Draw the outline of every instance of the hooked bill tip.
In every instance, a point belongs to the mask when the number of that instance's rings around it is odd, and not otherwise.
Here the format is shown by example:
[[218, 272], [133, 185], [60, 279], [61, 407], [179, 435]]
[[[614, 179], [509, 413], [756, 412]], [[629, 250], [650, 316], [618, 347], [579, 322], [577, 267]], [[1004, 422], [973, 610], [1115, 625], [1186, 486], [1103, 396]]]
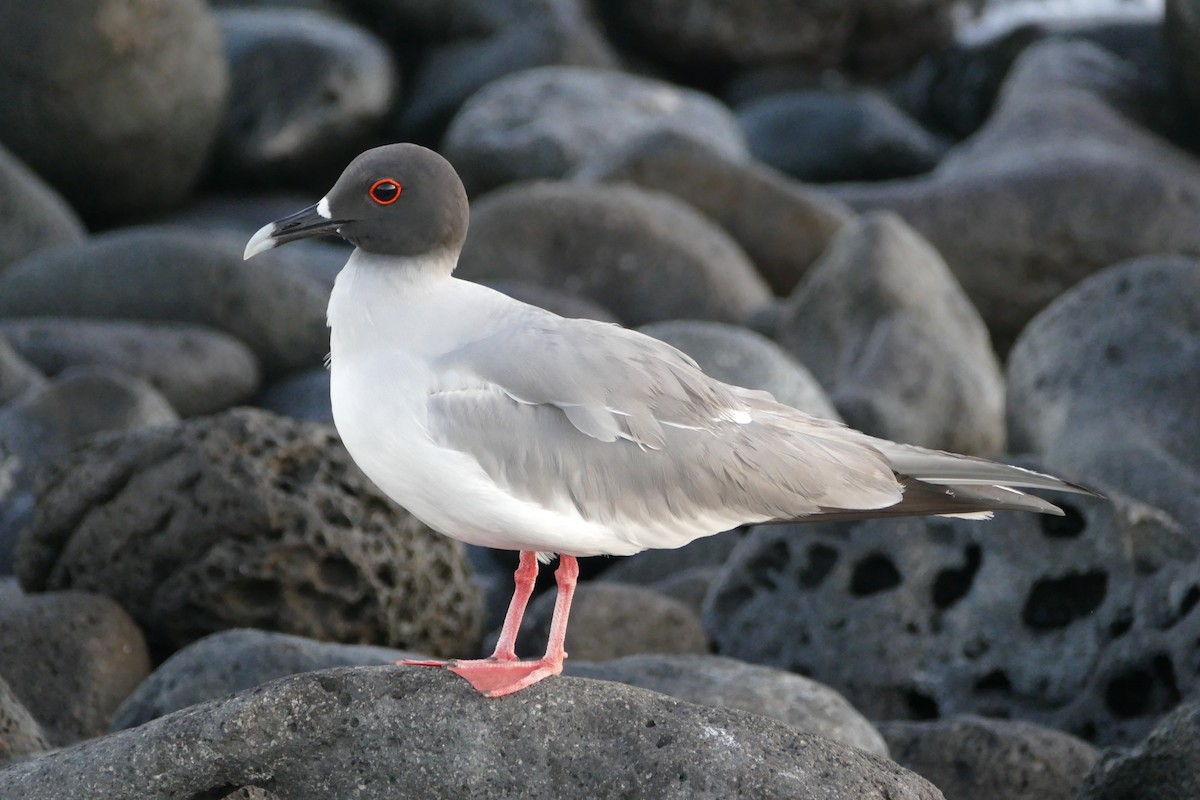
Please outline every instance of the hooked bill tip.
[[246, 246], [243, 257], [245, 261], [264, 251], [271, 249], [276, 246], [276, 242], [272, 237], [275, 227], [275, 223], [269, 223], [261, 228], [251, 237]]

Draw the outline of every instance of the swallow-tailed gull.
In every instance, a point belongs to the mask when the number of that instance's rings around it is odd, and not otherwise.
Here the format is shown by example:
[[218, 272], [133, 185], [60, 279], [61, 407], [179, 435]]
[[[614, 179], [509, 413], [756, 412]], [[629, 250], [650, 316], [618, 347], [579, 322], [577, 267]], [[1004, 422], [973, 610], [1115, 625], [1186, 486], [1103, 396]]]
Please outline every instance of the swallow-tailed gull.
[[[327, 195], [311, 207], [263, 227], [248, 242], [244, 257], [308, 236], [336, 233], [356, 247], [335, 281], [327, 311], [331, 335], [331, 391], [334, 422], [352, 458], [385, 493], [435, 530], [470, 544], [521, 551], [515, 589], [495, 652], [487, 659], [406, 663], [446, 666], [488, 696], [506, 695], [561, 671], [568, 613], [578, 573], [577, 556], [629, 555], [650, 548], [674, 548], [742, 524], [929, 514], [986, 518], [994, 509], [1060, 513], [1058, 508], [1016, 487], [1086, 491], [1047, 475], [984, 460], [882, 440], [777, 403], [769, 394], [723, 383], [704, 374], [689, 356], [656, 339], [610, 324], [562, 317], [452, 276], [468, 227], [468, 198], [452, 165], [428, 148], [397, 143], [364, 152], [349, 165]], [[516, 636], [539, 566], [557, 553], [557, 595], [547, 650], [541, 659], [518, 660]]]

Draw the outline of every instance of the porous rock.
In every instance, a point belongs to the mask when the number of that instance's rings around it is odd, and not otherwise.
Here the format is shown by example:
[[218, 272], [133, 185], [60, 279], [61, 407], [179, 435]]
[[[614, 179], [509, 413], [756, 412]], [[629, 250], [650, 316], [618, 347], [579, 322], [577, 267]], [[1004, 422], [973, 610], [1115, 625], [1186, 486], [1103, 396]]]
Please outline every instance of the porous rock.
[[53, 377], [72, 367], [95, 366], [113, 369], [146, 382], [164, 396], [181, 416], [192, 416], [221, 411], [246, 399], [256, 390], [260, 378], [257, 360], [251, 351], [236, 338], [205, 327], [179, 324], [147, 324], [129, 321], [39, 317], [0, 321], [0, 335], [42, 373]]
[[1008, 374], [1009, 423], [1014, 447], [1040, 454], [1048, 465], [1110, 484], [1174, 515], [1181, 524], [1194, 530], [1200, 520], [1200, 363], [1200, 259], [1160, 256], [1131, 260], [1102, 271], [1067, 292], [1039, 314], [1022, 333], [1010, 355]]
[[1112, 492], [1110, 501], [1082, 495], [1054, 496], [1065, 517], [1004, 512], [989, 522], [934, 518], [757, 527], [732, 553], [707, 598], [704, 621], [718, 653], [796, 671], [834, 687], [868, 718], [925, 720], [966, 713], [1030, 720], [1103, 744], [1136, 741], [1164, 713], [1198, 688], [1192, 644], [1200, 633], [1200, 589], [1194, 565], [1200, 550], [1194, 531], [1183, 530], [1164, 513]]
[[620, 682], [658, 692], [701, 705], [740, 709], [778, 720], [796, 729], [824, 737], [887, 758], [888, 748], [879, 732], [837, 692], [812, 680], [781, 670], [749, 664], [725, 657], [705, 654], [679, 654], [675, 655], [637, 655], [601, 662], [579, 662], [569, 659], [566, 663], [565, 674]]
[[869, 214], [843, 231], [788, 299], [775, 330], [778, 341], [816, 376], [850, 426], [884, 438], [957, 452], [990, 453], [1004, 449], [1004, 380], [983, 321], [936, 250], [894, 214]]
[[11, 578], [0, 582], [0, 674], [17, 697], [41, 725], [49, 742], [60, 746], [103, 734], [107, 730], [115, 709], [149, 673], [150, 661], [145, 639], [132, 618], [110, 598], [85, 592], [55, 592], [25, 595]]
[[562, 177], [590, 157], [653, 130], [673, 130], [698, 138], [719, 152], [735, 158], [745, 154], [743, 136], [731, 112], [711, 96], [663, 82], [612, 71], [580, 67], [552, 66], [523, 70], [494, 81], [470, 97], [453, 120], [442, 143], [442, 153], [455, 165], [469, 193], [474, 195], [516, 180]]
[[1083, 740], [1060, 731], [1027, 722], [962, 715], [942, 720], [921, 722], [886, 722], [878, 725], [895, 761], [926, 778], [940, 789], [948, 800], [972, 800], [977, 797], [992, 800], [1074, 800], [1077, 789], [1097, 758], [1097, 749]]
[[936, 800], [942, 795], [925, 781], [890, 761], [743, 711], [697, 706], [620, 684], [569, 678], [546, 680], [505, 701], [485, 698], [449, 671], [392, 667], [351, 667], [297, 675], [220, 699], [0, 772], [0, 794], [40, 800], [71, 794], [102, 800], [128, 797], [133, 785], [150, 794], [195, 797], [250, 786], [265, 787], [288, 800], [313, 800], [351, 796], [368, 800], [401, 796], [453, 798], [509, 796], [527, 798], [558, 796], [563, 792], [638, 798], [819, 797], [835, 800]]
[[306, 367], [319, 366], [329, 349], [325, 320], [327, 293], [275, 253], [264, 253], [247, 265], [241, 256], [246, 241], [237, 235], [192, 231], [164, 226], [122, 229], [93, 238], [83, 243], [40, 251], [0, 273], [0, 316], [58, 316], [191, 323], [216, 328], [237, 337], [253, 350], [268, 377]]
[[436, 654], [460, 654], [474, 648], [482, 609], [460, 544], [432, 532], [385, 497], [356, 468], [330, 426], [302, 423], [247, 408], [166, 427], [95, 438], [66, 454], [43, 472], [35, 519], [18, 550], [18, 574], [28, 590], [81, 589], [103, 592], [117, 600], [141, 623], [153, 645], [173, 650], [211, 632], [234, 627], [257, 627], [340, 641], [404, 646]]
[[191, 191], [206, 161], [222, 115], [228, 91], [228, 69], [215, 19], [205, 0], [65, 0], [56, 4], [6, 3], [0, 6], [0, 85], [4, 86], [0, 112], [0, 141], [67, 198], [88, 219], [112, 221], [176, 205]]
[[769, 301], [770, 291], [739, 247], [719, 228], [689, 206], [671, 197], [626, 186], [585, 185], [566, 182], [535, 182], [507, 187], [480, 199], [473, 208], [472, 222], [456, 274], [475, 281], [522, 280], [577, 294], [615, 312], [625, 324], [634, 325], [684, 317], [736, 322]]
[[753, 160], [729, 157], [687, 135], [671, 131], [659, 131], [640, 136], [613, 150], [602, 152], [586, 161], [571, 176], [584, 182], [631, 183], [649, 190], [665, 192], [685, 201], [722, 226], [740, 245], [777, 294], [787, 295], [840, 229], [854, 216], [843, 203]]

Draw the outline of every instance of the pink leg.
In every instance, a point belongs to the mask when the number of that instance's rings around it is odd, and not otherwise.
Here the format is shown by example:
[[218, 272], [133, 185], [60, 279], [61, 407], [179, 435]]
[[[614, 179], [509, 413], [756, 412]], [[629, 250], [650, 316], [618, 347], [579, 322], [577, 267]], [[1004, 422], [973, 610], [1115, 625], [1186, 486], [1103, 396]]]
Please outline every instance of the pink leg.
[[[514, 575], [515, 588], [498, 640], [491, 659], [499, 661], [516, 661], [515, 645], [518, 632], [529, 600], [533, 592], [538, 572], [538, 564], [535, 551], [520, 551], [519, 564]], [[396, 663], [406, 666], [446, 666], [455, 662], [451, 661], [419, 659], [405, 659]]]
[[579, 572], [577, 559], [571, 556], [560, 555], [560, 564], [555, 574], [558, 590], [546, 654], [541, 659], [526, 661], [502, 660], [496, 656], [486, 659], [450, 662], [448, 669], [469, 681], [474, 688], [488, 697], [500, 697], [530, 686], [547, 677], [560, 674], [566, 654], [564, 646], [569, 611]]

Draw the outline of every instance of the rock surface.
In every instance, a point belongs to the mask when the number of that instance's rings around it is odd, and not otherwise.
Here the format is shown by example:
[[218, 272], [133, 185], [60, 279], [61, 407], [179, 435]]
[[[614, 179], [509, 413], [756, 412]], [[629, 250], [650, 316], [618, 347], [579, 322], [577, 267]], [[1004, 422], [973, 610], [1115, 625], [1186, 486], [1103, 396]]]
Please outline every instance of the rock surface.
[[0, 141], [67, 198], [86, 218], [112, 221], [178, 204], [195, 185], [218, 127], [228, 92], [228, 71], [215, 18], [204, 0], [65, 0], [52, 6], [36, 3], [6, 3], [0, 6], [0, 82], [4, 87], [0, 111]]
[[196, 641], [173, 654], [129, 695], [114, 714], [111, 727], [114, 731], [134, 727], [181, 709], [248, 689], [289, 675], [342, 666], [390, 665], [400, 659], [421, 657], [417, 653], [385, 647], [331, 643], [298, 636], [253, 629], [233, 629], [212, 634]]
[[638, 137], [615, 150], [603, 152], [583, 163], [571, 177], [587, 182], [628, 182], [649, 190], [668, 193], [692, 205], [720, 225], [738, 242], [776, 293], [787, 295], [839, 231], [854, 215], [842, 203], [754, 161], [730, 157], [677, 132], [661, 131]]
[[1127, 751], [1113, 750], [1104, 754], [1087, 777], [1078, 794], [1078, 800], [1189, 800], [1200, 795], [1200, 703], [1192, 701], [1182, 704], [1158, 724], [1144, 741]]
[[29, 713], [4, 680], [0, 676], [0, 769], [17, 759], [50, 750], [50, 746], [39, 724]]
[[581, 295], [618, 314], [630, 326], [683, 317], [735, 322], [768, 302], [771, 293], [741, 250], [725, 233], [684, 203], [668, 196], [623, 186], [592, 186], [561, 182], [539, 182], [508, 187], [480, 199], [473, 209], [471, 225], [456, 275], [475, 281], [522, 280]]
[[325, 327], [326, 291], [289, 266], [288, 257], [264, 252], [250, 267], [241, 259], [245, 240], [237, 236], [197, 232], [168, 227], [125, 228], [79, 244], [42, 251], [0, 273], [0, 316], [69, 316], [191, 323], [220, 329], [240, 339], [255, 353], [268, 377], [304, 367], [320, 366], [329, 346]]
[[80, 241], [86, 234], [83, 225], [69, 205], [53, 189], [2, 146], [0, 146], [0, 272], [9, 265], [40, 249]]
[[358, 666], [298, 675], [190, 709], [0, 772], [0, 794], [35, 800], [62, 797], [64, 792], [100, 800], [125, 798], [134, 784], [153, 794], [195, 797], [219, 790], [219, 797], [247, 786], [265, 787], [288, 800], [413, 797], [554, 797], [566, 786], [585, 787], [596, 796], [643, 798], [811, 797], [843, 799], [937, 800], [941, 794], [924, 780], [886, 760], [745, 712], [696, 706], [628, 686], [569, 678], [546, 681], [527, 689], [517, 702], [482, 699], [468, 684], [446, 671]]
[[699, 705], [740, 709], [778, 720], [798, 730], [827, 738], [882, 757], [888, 757], [888, 748], [879, 732], [838, 693], [812, 680], [784, 671], [748, 664], [733, 659], [703, 654], [637, 655], [601, 662], [580, 662], [569, 659], [564, 670], [566, 675], [615, 681], [658, 692]]
[[46, 377], [30, 363], [19, 355], [4, 338], [0, 336], [0, 407], [5, 406], [27, 392], [46, 386]]
[[880, 728], [895, 761], [923, 776], [939, 788], [948, 800], [972, 800], [977, 797], [992, 800], [1075, 800], [1077, 789], [1097, 758], [1097, 748], [1071, 735], [1027, 722], [990, 719], [972, 716], [958, 716], [939, 721], [881, 723]]
[[850, 426], [888, 439], [957, 452], [985, 454], [1004, 450], [1004, 380], [984, 323], [935, 249], [895, 215], [871, 214], [843, 230], [789, 298], [778, 321], [776, 335], [781, 344], [810, 370], [830, 393], [832, 401]]
[[252, 186], [281, 181], [313, 187], [322, 192], [337, 178], [345, 164], [372, 143], [397, 94], [398, 71], [386, 46], [367, 30], [335, 16], [315, 10], [284, 8], [233, 8], [217, 12], [231, 71], [230, 102], [212, 160], [218, 176], [226, 183]]
[[[709, 649], [708, 637], [697, 615], [681, 602], [640, 586], [605, 581], [580, 583], [574, 595], [565, 646], [572, 658], [589, 661], [601, 661], [644, 653], [706, 653]], [[545, 651], [555, 599], [555, 591], [546, 591], [530, 603], [518, 636], [518, 653], [524, 657], [535, 657]]]
[[188, 325], [152, 325], [125, 321], [42, 317], [0, 321], [0, 336], [43, 373], [51, 377], [77, 366], [96, 366], [113, 369], [145, 382], [162, 394], [182, 417], [219, 412], [250, 397], [260, 382], [258, 363], [252, 352], [236, 338], [207, 328]]
[[0, 675], [44, 730], [47, 741], [60, 746], [104, 734], [117, 707], [150, 672], [150, 661], [144, 637], [130, 616], [108, 597], [82, 592], [59, 592], [25, 595], [12, 579], [0, 581]]
[[677, 320], [650, 324], [641, 328], [642, 332], [673, 345], [694, 358], [704, 372], [719, 380], [739, 386], [770, 392], [779, 402], [818, 417], [841, 420], [840, 416], [820, 384], [808, 369], [767, 338], [745, 328], [721, 323], [689, 320]]
[[1200, 368], [1200, 260], [1181, 257], [1148, 257], [1116, 265], [1084, 281], [1041, 312], [1022, 333], [1010, 355], [1008, 386], [1009, 420], [1014, 448], [1041, 454], [1049, 466], [1105, 482], [1173, 514], [1184, 526], [1195, 530], [1200, 515]]
[[170, 427], [93, 439], [65, 455], [43, 473], [34, 523], [18, 551], [18, 573], [24, 586], [35, 591], [71, 588], [99, 591], [114, 597], [140, 622], [153, 646], [174, 649], [212, 632], [233, 627], [259, 627], [332, 640], [405, 646], [435, 654], [459, 655], [475, 647], [481, 614], [480, 599], [459, 544], [434, 533], [384, 497], [356, 468], [330, 428], [243, 409]]
[[708, 595], [703, 622], [720, 654], [800, 672], [833, 687], [869, 718], [926, 720], [966, 713], [1030, 720], [1103, 744], [1136, 742], [1161, 715], [1198, 689], [1192, 644], [1200, 634], [1200, 589], [1194, 566], [1200, 546], [1194, 530], [1183, 530], [1162, 513], [1114, 493], [1112, 500], [1073, 495], [1053, 498], [1067, 513], [1062, 517], [1009, 513], [988, 522], [921, 518], [755, 528], [734, 550]]
[[651, 131], [670, 130], [695, 137], [726, 156], [737, 157], [745, 154], [743, 136], [731, 112], [711, 96], [658, 81], [610, 71], [577, 67], [544, 67], [521, 71], [492, 82], [468, 99], [450, 125], [440, 150], [453, 163], [471, 196], [517, 180], [562, 177], [590, 157]]
[[951, 151], [929, 178], [837, 187], [833, 193], [860, 210], [886, 208], [897, 212], [938, 249], [984, 317], [1000, 350], [1005, 352], [1027, 321], [1050, 301], [1083, 278], [1118, 261], [1150, 253], [1200, 251], [1200, 228], [1194, 224], [1200, 209], [1200, 166], [1196, 159], [1147, 130], [1122, 112], [1139, 88], [1138, 75], [1127, 63], [1089, 43], [1047, 40], [1027, 48], [1009, 73], [995, 111], [979, 133]]
[[878, 92], [862, 90], [846, 91], [811, 90], [770, 95], [756, 99], [737, 109], [738, 119], [746, 135], [748, 148], [755, 158], [799, 180], [813, 182], [886, 180], [928, 172], [936, 166], [947, 146]]

